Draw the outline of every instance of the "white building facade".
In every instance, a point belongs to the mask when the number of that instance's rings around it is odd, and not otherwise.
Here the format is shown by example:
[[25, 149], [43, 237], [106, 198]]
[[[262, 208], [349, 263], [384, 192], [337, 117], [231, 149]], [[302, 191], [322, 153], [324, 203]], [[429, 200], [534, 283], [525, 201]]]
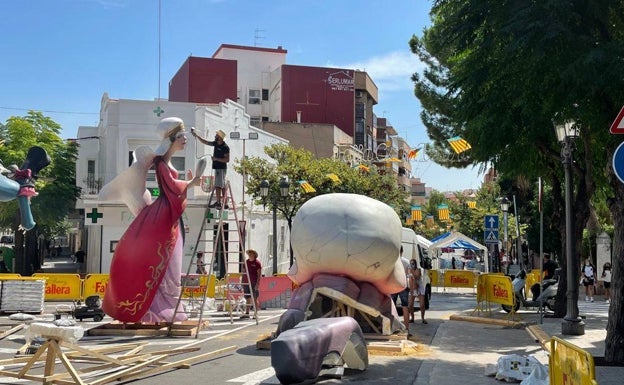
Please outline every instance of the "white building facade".
[[[230, 216], [245, 224], [246, 232], [245, 248], [252, 248], [258, 251], [265, 275], [272, 275], [272, 216], [261, 206], [255, 206], [252, 199], [243, 192], [244, 186], [243, 176], [234, 170], [234, 164], [244, 156], [266, 158], [264, 147], [277, 143], [289, 143], [284, 139], [251, 126], [249, 116], [243, 106], [230, 100], [216, 105], [174, 102], [163, 100], [148, 101], [112, 99], [105, 93], [101, 101], [100, 120], [98, 127], [78, 127], [79, 151], [76, 166], [76, 181], [82, 192], [76, 208], [84, 211], [83, 248], [87, 254], [86, 273], [108, 273], [116, 243], [135, 217], [122, 201], [103, 202], [98, 199], [99, 189], [130, 166], [133, 152], [137, 147], [146, 145], [155, 150], [161, 140], [154, 130], [162, 118], [175, 116], [183, 119], [188, 133], [188, 142], [185, 150], [174, 155], [172, 162], [182, 180], [186, 177], [186, 170], [195, 170], [198, 160], [207, 154], [209, 162], [203, 175], [210, 176], [212, 172], [210, 158], [213, 148], [197, 142], [190, 134], [190, 127], [196, 127], [198, 134], [211, 140], [218, 129], [227, 133], [226, 142], [230, 148], [230, 162], [228, 166], [227, 176], [236, 206], [236, 215], [230, 210]], [[188, 190], [187, 207], [184, 213], [185, 238], [183, 273], [189, 265], [207, 207], [209, 194], [200, 187], [194, 187]], [[286, 222], [278, 217], [277, 235], [278, 243], [278, 273], [286, 273], [289, 266], [289, 234]], [[149, 171], [146, 186], [154, 199], [159, 194], [154, 172]], [[203, 238], [212, 237], [212, 227], [216, 222], [213, 218]], [[206, 250], [206, 263], [212, 256], [212, 250]], [[213, 217], [217, 217], [217, 212], [213, 209]]]

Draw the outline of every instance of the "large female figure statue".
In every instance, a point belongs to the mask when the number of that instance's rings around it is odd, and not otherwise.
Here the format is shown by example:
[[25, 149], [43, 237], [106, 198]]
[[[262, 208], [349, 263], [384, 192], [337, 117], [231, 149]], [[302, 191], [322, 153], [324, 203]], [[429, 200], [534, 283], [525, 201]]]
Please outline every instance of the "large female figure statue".
[[[187, 181], [177, 179], [178, 173], [170, 162], [174, 153], [185, 148], [187, 141], [182, 120], [178, 118], [164, 118], [156, 129], [163, 139], [157, 150], [153, 153], [144, 149], [135, 151], [135, 161], [131, 167], [102, 189], [101, 199], [122, 199], [123, 191], [134, 191], [129, 199], [125, 199], [136, 217], [117, 244], [110, 267], [110, 276], [103, 302], [103, 309], [110, 317], [123, 322], [161, 322], [180, 321], [187, 318], [183, 311], [175, 312], [181, 288], [180, 280], [183, 251], [183, 242], [181, 216], [186, 206], [186, 193], [188, 188], [200, 184], [200, 175], [193, 176], [192, 170], [187, 170]], [[160, 192], [159, 196], [153, 203], [149, 203], [149, 194], [145, 194], [145, 174], [152, 163], [155, 169]]]

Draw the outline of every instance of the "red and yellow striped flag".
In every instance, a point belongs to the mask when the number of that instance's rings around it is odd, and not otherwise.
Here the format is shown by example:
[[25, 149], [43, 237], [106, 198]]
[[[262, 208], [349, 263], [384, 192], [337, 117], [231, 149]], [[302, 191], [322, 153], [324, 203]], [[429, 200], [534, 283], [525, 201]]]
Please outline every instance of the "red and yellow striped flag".
[[448, 205], [444, 204], [440, 204], [439, 206], [438, 204], [438, 214], [439, 220], [443, 221], [447, 221], [450, 219], [450, 215]]
[[469, 149], [471, 149], [471, 145], [465, 140], [462, 138], [458, 136], [457, 136], [447, 140], [450, 145], [454, 151], [458, 154], [465, 151]]
[[407, 156], [409, 160], [417, 159], [416, 158], [420, 150], [419, 148], [417, 149], [412, 149], [408, 152], [408, 156]]
[[363, 164], [360, 164], [355, 166], [356, 167], [360, 170], [358, 171], [366, 172], [370, 172], [370, 168], [367, 166]]
[[417, 205], [412, 205], [411, 208], [411, 219], [414, 221], [422, 221], [422, 213], [421, 206]]
[[328, 173], [330, 174], [326, 174], [327, 178], [334, 182], [334, 183], [339, 184], [341, 183], [341, 181], [337, 175], [333, 173]]
[[307, 181], [303, 180], [297, 182], [299, 183], [301, 188], [303, 189], [305, 193], [311, 193], [316, 192], [316, 191], [313, 186], [308, 183]]

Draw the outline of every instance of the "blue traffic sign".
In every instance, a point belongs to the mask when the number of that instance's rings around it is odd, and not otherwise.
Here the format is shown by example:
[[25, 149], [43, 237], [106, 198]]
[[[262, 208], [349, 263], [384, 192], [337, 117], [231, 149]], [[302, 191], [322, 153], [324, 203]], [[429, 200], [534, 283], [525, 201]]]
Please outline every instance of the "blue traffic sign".
[[496, 230], [485, 230], [484, 235], [484, 239], [486, 244], [491, 244], [489, 243], [497, 244], [499, 239], [499, 232]]
[[498, 215], [486, 215], [485, 218], [485, 229], [498, 229], [499, 227], [499, 219]]
[[617, 177], [620, 181], [620, 182], [624, 183], [624, 142], [617, 147], [614, 153], [612, 165], [613, 165], [614, 172]]

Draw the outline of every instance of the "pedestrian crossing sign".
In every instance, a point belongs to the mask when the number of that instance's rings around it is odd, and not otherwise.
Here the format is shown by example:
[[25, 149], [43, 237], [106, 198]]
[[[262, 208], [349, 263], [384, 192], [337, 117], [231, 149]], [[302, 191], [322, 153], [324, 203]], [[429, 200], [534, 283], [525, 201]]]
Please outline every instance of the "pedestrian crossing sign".
[[491, 243], [498, 243], [499, 237], [499, 232], [496, 230], [492, 230], [488, 229], [487, 231], [486, 229], [484, 236], [485, 242], [486, 244]]

